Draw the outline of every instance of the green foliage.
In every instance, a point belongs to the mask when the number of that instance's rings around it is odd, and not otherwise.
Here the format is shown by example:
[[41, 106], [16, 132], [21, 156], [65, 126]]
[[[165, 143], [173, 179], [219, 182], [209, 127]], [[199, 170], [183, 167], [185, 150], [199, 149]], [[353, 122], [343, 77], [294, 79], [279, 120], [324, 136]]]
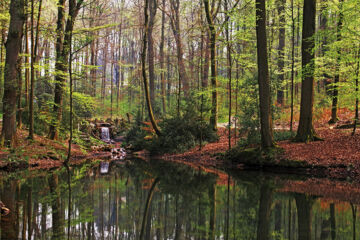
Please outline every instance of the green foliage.
[[86, 118], [88, 119], [93, 117], [96, 109], [96, 104], [94, 98], [89, 95], [83, 93], [75, 92], [73, 94], [74, 111], [75, 115], [79, 118]]
[[216, 132], [211, 129], [210, 125], [201, 118], [199, 112], [195, 108], [195, 104], [188, 104], [183, 115], [176, 115], [165, 120], [159, 124], [163, 134], [159, 137], [155, 137], [152, 141], [149, 148], [150, 152], [155, 153], [168, 153], [183, 152], [193, 147], [201, 141], [212, 142], [218, 139]]
[[147, 132], [143, 129], [146, 125], [142, 123], [140, 113], [138, 113], [135, 121], [127, 133], [125, 137], [126, 144], [136, 151], [144, 149], [148, 145], [148, 141], [144, 140], [147, 134]]

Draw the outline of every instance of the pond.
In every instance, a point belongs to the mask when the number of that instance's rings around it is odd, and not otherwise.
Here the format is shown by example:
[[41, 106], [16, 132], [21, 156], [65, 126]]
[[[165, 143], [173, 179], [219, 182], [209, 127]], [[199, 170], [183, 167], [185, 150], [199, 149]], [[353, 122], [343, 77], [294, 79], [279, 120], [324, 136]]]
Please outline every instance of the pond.
[[135, 159], [123, 164], [111, 164], [109, 173], [105, 175], [100, 174], [99, 168], [88, 165], [69, 170], [62, 169], [51, 172], [44, 171], [0, 174], [1, 200], [11, 210], [10, 214], [1, 218], [1, 239], [165, 239], [321, 239], [359, 239], [359, 224], [356, 220], [358, 215], [357, 207], [360, 202], [360, 187], [358, 183], [336, 182], [326, 179], [311, 179], [298, 176], [272, 175], [259, 172], [232, 171], [226, 172], [154, 160], [146, 161]]

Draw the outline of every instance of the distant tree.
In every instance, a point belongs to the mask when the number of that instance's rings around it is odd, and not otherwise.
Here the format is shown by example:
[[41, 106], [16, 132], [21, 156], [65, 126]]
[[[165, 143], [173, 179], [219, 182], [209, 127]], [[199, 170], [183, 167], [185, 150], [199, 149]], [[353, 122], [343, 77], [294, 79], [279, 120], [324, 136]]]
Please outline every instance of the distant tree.
[[185, 96], [188, 96], [189, 88], [189, 81], [184, 61], [184, 54], [183, 45], [181, 37], [180, 12], [180, 1], [178, 0], [169, 0], [170, 2], [170, 8], [171, 12], [170, 17], [170, 23], [173, 33], [175, 39], [177, 54], [178, 66], [179, 78], [183, 88]]
[[[330, 118], [329, 123], [336, 123], [338, 120], [337, 116], [338, 100], [338, 86], [340, 78], [340, 63], [341, 51], [340, 47], [337, 47], [335, 73], [333, 90], [332, 109], [331, 120]], [[341, 33], [343, 22], [343, 17], [342, 8], [343, 0], [339, 0], [339, 15], [337, 24], [336, 41], [340, 42], [341, 40]]]
[[279, 33], [278, 54], [278, 61], [279, 81], [279, 85], [277, 93], [277, 102], [279, 105], [283, 105], [284, 101], [284, 75], [285, 77], [284, 70], [284, 61], [285, 51], [284, 53], [285, 47], [285, 26], [286, 22], [285, 15], [285, 10], [286, 0], [277, 0], [276, 2], [279, 18]]
[[1, 145], [5, 145], [11, 147], [14, 145], [16, 137], [16, 119], [17, 105], [16, 105], [18, 86], [18, 77], [17, 67], [20, 50], [22, 46], [23, 27], [25, 20], [25, 4], [24, 0], [11, 0], [10, 7], [10, 23], [8, 33], [8, 38], [6, 44], [6, 55], [4, 73], [4, 85], [3, 108], [3, 123], [1, 137]]

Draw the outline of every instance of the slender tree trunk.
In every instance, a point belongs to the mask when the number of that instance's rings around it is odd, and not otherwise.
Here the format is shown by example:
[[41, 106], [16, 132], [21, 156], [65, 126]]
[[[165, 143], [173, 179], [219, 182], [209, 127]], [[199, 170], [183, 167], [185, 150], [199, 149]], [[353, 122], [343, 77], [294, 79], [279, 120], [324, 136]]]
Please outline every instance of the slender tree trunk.
[[150, 15], [149, 15], [148, 36], [148, 54], [149, 74], [149, 80], [150, 98], [152, 106], [155, 106], [155, 66], [154, 47], [154, 43], [152, 34], [153, 32], [155, 21], [156, 14], [157, 10], [157, 0], [149, 0], [149, 11]]
[[22, 44], [23, 27], [25, 19], [24, 4], [25, 6], [24, 0], [12, 0], [10, 4], [10, 26], [8, 32], [8, 38], [6, 44], [6, 56], [4, 72], [4, 85], [3, 108], [3, 121], [1, 137], [1, 145], [5, 145], [10, 147], [14, 147], [16, 136], [16, 116], [17, 108], [16, 104], [18, 87], [18, 74], [17, 67], [19, 55]]
[[[337, 52], [337, 57], [336, 61], [334, 82], [333, 89], [332, 109], [331, 120], [330, 118], [329, 123], [336, 123], [338, 119], [337, 117], [338, 99], [338, 85], [340, 77], [340, 67], [341, 53], [341, 49], [342, 48], [338, 47]], [[342, 10], [343, 0], [339, 0], [339, 15], [337, 25], [337, 42], [341, 42], [341, 32], [343, 23], [343, 15]]]
[[285, 26], [286, 22], [285, 17], [285, 10], [286, 0], [277, 0], [277, 6], [279, 18], [279, 35], [278, 56], [278, 70], [280, 74], [279, 75], [279, 85], [277, 93], [277, 102], [280, 106], [284, 104], [284, 75], [284, 60], [285, 52], [284, 54], [285, 42]]
[[266, 28], [266, 13], [265, 0], [256, 0], [256, 25], [257, 45], [258, 67], [258, 76], [260, 107], [261, 140], [263, 149], [264, 148], [274, 147], [273, 137], [271, 109], [270, 104], [271, 99], [270, 92], [270, 83], [267, 57], [268, 57], [267, 51]]
[[57, 33], [56, 54], [56, 60], [55, 69], [57, 73], [55, 77], [55, 91], [53, 113], [54, 117], [50, 126], [49, 137], [52, 140], [58, 137], [59, 125], [62, 118], [62, 107], [64, 91], [66, 79], [66, 74], [68, 71], [68, 60], [70, 52], [70, 40], [72, 33], [75, 21], [81, 6], [84, 0], [69, 0], [69, 10], [68, 17], [66, 23], [65, 31], [63, 30], [64, 26], [65, 14], [64, 3], [65, 5], [65, 0], [59, 0], [58, 11]]
[[106, 84], [107, 78], [106, 80], [107, 75], [107, 71], [108, 53], [108, 37], [105, 37], [105, 45], [103, 49], [103, 55], [105, 57], [101, 60], [103, 60], [102, 67], [103, 73], [102, 77], [101, 92], [101, 101], [104, 107], [106, 95]]
[[170, 19], [171, 27], [173, 31], [174, 36], [177, 48], [177, 53], [178, 67], [179, 77], [182, 84], [185, 96], [186, 97], [188, 97], [189, 91], [189, 81], [186, 70], [183, 57], [183, 46], [181, 38], [180, 19], [180, 11], [179, 13], [180, 5], [180, 0], [170, 0], [170, 4], [172, 13], [172, 17]]
[[[25, 27], [25, 104], [27, 109], [29, 109], [29, 92], [30, 84], [29, 79], [30, 81], [29, 60], [29, 48], [28, 29], [28, 14], [26, 14]], [[28, 6], [28, 0], [26, 0], [25, 6]]]
[[141, 56], [142, 64], [142, 73], [144, 85], [145, 95], [148, 111], [149, 117], [153, 128], [157, 135], [161, 135], [160, 131], [155, 120], [152, 108], [149, 91], [146, 73], [146, 56], [148, 32], [149, 17], [148, 14], [149, 0], [144, 0], [145, 2], [144, 12], [145, 20], [144, 26], [143, 47]]
[[[229, 130], [228, 137], [228, 148], [231, 149], [231, 130], [232, 122], [231, 124], [232, 112], [232, 68], [231, 41], [230, 36], [232, 33], [231, 29], [233, 25], [229, 24], [229, 20], [230, 16], [228, 15], [226, 18], [226, 31], [227, 51], [227, 55], [228, 75], [228, 82], [229, 80], [228, 87], [229, 106], [228, 121]], [[225, 0], [225, 11], [227, 12], [229, 11], [228, 7], [229, 3], [228, 5], [229, 0]]]
[[34, 139], [34, 102], [35, 80], [35, 64], [37, 60], [37, 53], [39, 34], [41, 14], [42, 0], [39, 1], [39, 8], [37, 20], [36, 32], [36, 36], [34, 37], [34, 5], [34, 1], [32, 0], [31, 3], [31, 72], [30, 92], [29, 105], [29, 134], [28, 138], [30, 139]]
[[294, 0], [291, 0], [291, 9], [292, 27], [292, 38], [291, 57], [291, 90], [290, 88], [291, 94], [291, 107], [290, 126], [290, 131], [292, 134], [293, 128], [294, 109], [294, 88], [295, 62], [295, 28], [294, 9]]
[[304, 142], [315, 140], [317, 139], [315, 131], [313, 125], [313, 114], [314, 92], [314, 77], [315, 59], [315, 55], [313, 49], [315, 45], [315, 41], [313, 37], [315, 33], [316, 9], [316, 0], [304, 0], [303, 21], [302, 44], [302, 73], [301, 95], [300, 118], [299, 125], [297, 133], [296, 140]]
[[359, 81], [360, 63], [360, 46], [358, 46], [357, 56], [356, 57], [357, 61], [357, 65], [355, 75], [356, 73], [355, 80], [355, 92], [356, 96], [355, 107], [355, 113], [354, 124], [353, 128], [352, 135], [355, 135], [356, 130], [357, 126], [357, 123], [359, 119], [359, 100], [358, 96], [359, 90]]
[[214, 15], [214, 9], [210, 9], [209, 0], [204, 0], [204, 6], [209, 29], [210, 49], [210, 55], [211, 77], [212, 99], [211, 111], [210, 122], [211, 127], [215, 130], [217, 130], [218, 107], [217, 80], [217, 68], [216, 49], [217, 33], [215, 27], [214, 18], [213, 13]]
[[163, 113], [166, 113], [166, 83], [165, 79], [164, 62], [164, 55], [165, 35], [165, 16], [166, 0], [162, 0], [162, 6], [164, 9], [164, 11], [162, 13], [161, 34], [160, 49], [160, 59], [161, 79], [161, 95], [162, 101]]
[[96, 44], [94, 40], [93, 40], [90, 45], [91, 56], [90, 57], [90, 63], [92, 67], [90, 71], [91, 85], [92, 86], [91, 91], [91, 95], [92, 97], [96, 97], [96, 73], [97, 71], [95, 67], [96, 63], [97, 53]]

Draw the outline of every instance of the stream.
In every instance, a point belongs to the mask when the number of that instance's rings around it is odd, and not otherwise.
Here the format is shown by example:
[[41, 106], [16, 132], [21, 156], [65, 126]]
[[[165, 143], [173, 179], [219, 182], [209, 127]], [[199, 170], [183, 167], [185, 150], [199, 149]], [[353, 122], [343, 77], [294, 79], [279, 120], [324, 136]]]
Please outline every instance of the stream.
[[1, 217], [1, 239], [164, 239], [267, 239], [267, 232], [271, 239], [354, 239], [359, 238], [358, 204], [360, 204], [360, 184], [347, 182], [335, 182], [328, 179], [315, 179], [298, 176], [275, 175], [258, 172], [236, 171], [222, 171], [211, 169], [204, 169], [152, 159], [145, 161], [138, 159], [131, 159], [122, 164], [110, 163], [108, 174], [101, 174], [101, 168], [88, 165], [68, 170], [64, 168], [52, 172], [38, 171], [15, 173], [0, 173], [0, 200], [12, 211], [7, 215]]

